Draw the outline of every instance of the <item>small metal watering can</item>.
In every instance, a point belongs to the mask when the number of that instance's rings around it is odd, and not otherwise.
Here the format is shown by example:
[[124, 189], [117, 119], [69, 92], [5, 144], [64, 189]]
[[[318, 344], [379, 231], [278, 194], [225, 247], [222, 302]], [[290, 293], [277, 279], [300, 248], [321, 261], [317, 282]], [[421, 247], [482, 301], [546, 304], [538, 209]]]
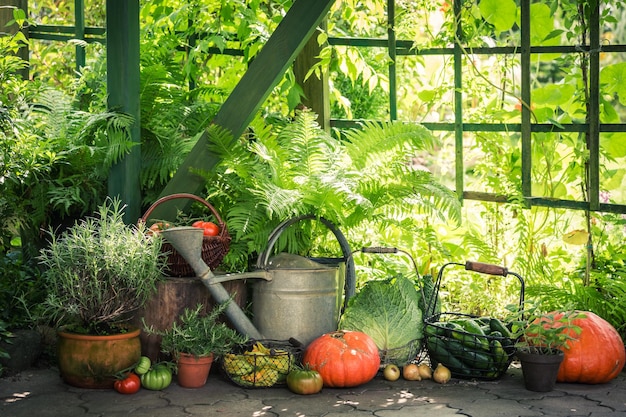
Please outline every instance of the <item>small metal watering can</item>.
[[210, 292], [215, 301], [220, 304], [230, 301], [230, 295], [220, 283], [233, 280], [254, 278], [262, 280], [253, 286], [253, 299], [254, 325], [236, 303], [229, 303], [225, 312], [236, 329], [241, 333], [253, 339], [274, 339], [285, 340], [293, 338], [306, 345], [320, 334], [336, 330], [342, 306], [342, 294], [345, 288], [343, 307], [355, 292], [354, 264], [349, 256], [350, 250], [344, 237], [331, 223], [324, 219], [319, 219], [336, 234], [346, 258], [325, 258], [316, 260], [289, 254], [280, 254], [270, 259], [269, 254], [280, 234], [286, 227], [303, 219], [313, 219], [315, 216], [301, 216], [281, 223], [270, 236], [268, 248], [260, 255], [257, 264], [257, 270], [252, 272], [221, 275], [214, 274], [202, 259], [201, 252], [203, 234], [201, 229], [190, 227], [174, 227], [162, 231], [163, 236], [186, 260]]

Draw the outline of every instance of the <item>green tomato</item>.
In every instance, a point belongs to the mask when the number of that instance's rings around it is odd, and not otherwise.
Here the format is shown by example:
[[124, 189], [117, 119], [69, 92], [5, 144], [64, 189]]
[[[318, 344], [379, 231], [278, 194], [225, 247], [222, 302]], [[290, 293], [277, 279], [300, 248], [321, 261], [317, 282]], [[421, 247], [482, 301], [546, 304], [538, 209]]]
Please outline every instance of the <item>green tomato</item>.
[[141, 382], [143, 387], [150, 390], [161, 390], [167, 388], [170, 384], [172, 380], [172, 371], [166, 366], [161, 364], [157, 365], [141, 376]]
[[150, 370], [151, 364], [151, 360], [147, 357], [142, 355], [139, 361], [135, 367], [135, 373], [138, 375], [142, 375], [146, 373]]
[[286, 382], [289, 389], [294, 393], [304, 395], [319, 393], [323, 387], [323, 380], [318, 371], [306, 369], [294, 369], [287, 376]]

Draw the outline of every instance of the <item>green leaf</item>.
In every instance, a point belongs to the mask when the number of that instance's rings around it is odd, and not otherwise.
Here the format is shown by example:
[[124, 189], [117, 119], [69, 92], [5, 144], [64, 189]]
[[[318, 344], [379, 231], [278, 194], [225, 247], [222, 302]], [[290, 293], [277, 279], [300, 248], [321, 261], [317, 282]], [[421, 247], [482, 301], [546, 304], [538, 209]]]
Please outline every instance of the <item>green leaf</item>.
[[554, 36], [554, 20], [550, 9], [546, 4], [540, 3], [535, 3], [531, 5], [531, 20], [530, 24], [531, 42], [532, 45], [558, 45], [560, 41], [560, 38]]
[[610, 94], [617, 94], [620, 104], [626, 105], [626, 63], [622, 62], [604, 67], [600, 73], [600, 83], [605, 86], [605, 91]]
[[615, 159], [620, 158], [626, 157], [626, 133], [621, 132], [617, 132], [609, 135], [604, 135], [602, 138], [601, 147], [610, 157]]
[[608, 190], [615, 190], [621, 188], [625, 174], [626, 174], [626, 170], [622, 169], [618, 169], [612, 170], [607, 171], [605, 175], [609, 177], [607, 182], [607, 180], [602, 181], [602, 188]]
[[549, 105], [557, 106], [567, 102], [571, 99], [575, 92], [575, 86], [570, 84], [551, 84], [536, 89], [532, 91], [532, 104], [536, 106]]
[[516, 20], [517, 6], [513, 0], [482, 0], [479, 5], [480, 12], [484, 19], [495, 27], [496, 31], [501, 32], [511, 29]]

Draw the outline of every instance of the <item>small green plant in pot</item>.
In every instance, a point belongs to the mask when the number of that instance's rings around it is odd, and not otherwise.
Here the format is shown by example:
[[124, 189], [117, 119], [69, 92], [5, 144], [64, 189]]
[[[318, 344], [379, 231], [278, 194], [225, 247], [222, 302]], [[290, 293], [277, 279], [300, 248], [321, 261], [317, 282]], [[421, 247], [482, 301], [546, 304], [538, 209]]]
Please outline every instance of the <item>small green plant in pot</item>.
[[206, 314], [202, 315], [203, 305], [199, 303], [195, 309], [186, 308], [176, 321], [172, 324], [171, 328], [161, 331], [155, 330], [152, 326], [145, 329], [147, 333], [161, 336], [161, 350], [172, 355], [177, 362], [177, 377], [179, 385], [189, 388], [197, 388], [202, 386], [206, 383], [213, 359], [229, 352], [236, 346], [244, 343], [248, 340], [247, 336], [241, 334], [229, 327], [223, 322], [218, 320], [227, 307], [228, 303], [217, 304], [217, 305]]
[[[64, 381], [72, 385], [89, 388], [112, 387], [115, 373], [136, 363], [141, 356], [140, 329], [131, 327], [126, 324], [134, 312], [140, 308], [156, 290], [157, 281], [161, 278], [166, 259], [161, 252], [161, 238], [157, 236], [148, 236], [143, 226], [127, 226], [123, 220], [124, 207], [118, 199], [107, 199], [99, 208], [95, 215], [81, 220], [57, 236], [53, 231], [49, 232], [49, 244], [41, 251], [40, 258], [47, 295], [43, 304], [42, 315], [52, 320], [53, 324], [58, 327], [58, 353], [59, 367]], [[85, 347], [84, 343], [104, 343], [97, 347]], [[125, 347], [123, 352], [110, 351], [114, 346]], [[101, 351], [103, 358], [92, 357]]]
[[568, 342], [574, 339], [573, 334], [580, 334], [581, 328], [573, 324], [573, 320], [581, 316], [581, 312], [571, 311], [560, 311], [544, 312], [534, 305], [519, 313], [519, 315], [511, 321], [512, 333], [516, 341], [517, 356], [521, 364], [526, 388], [532, 391], [543, 392], [551, 391], [555, 385], [560, 365], [564, 357], [564, 349], [568, 349]]

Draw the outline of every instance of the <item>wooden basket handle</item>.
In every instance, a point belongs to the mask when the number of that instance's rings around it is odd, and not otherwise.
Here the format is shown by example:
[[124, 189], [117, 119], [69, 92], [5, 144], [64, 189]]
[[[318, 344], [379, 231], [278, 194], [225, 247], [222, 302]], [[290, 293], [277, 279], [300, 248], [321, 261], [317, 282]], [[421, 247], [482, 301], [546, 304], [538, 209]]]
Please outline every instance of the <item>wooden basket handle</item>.
[[191, 199], [200, 203], [206, 206], [212, 213], [216, 219], [219, 224], [220, 228], [220, 235], [222, 232], [227, 230], [227, 226], [219, 214], [213, 206], [204, 199], [193, 194], [185, 193], [176, 193], [161, 198], [156, 201], [151, 205], [140, 219], [141, 222], [146, 223], [146, 222], [150, 215], [156, 208], [156, 207], [165, 202], [176, 199], [183, 198]]

